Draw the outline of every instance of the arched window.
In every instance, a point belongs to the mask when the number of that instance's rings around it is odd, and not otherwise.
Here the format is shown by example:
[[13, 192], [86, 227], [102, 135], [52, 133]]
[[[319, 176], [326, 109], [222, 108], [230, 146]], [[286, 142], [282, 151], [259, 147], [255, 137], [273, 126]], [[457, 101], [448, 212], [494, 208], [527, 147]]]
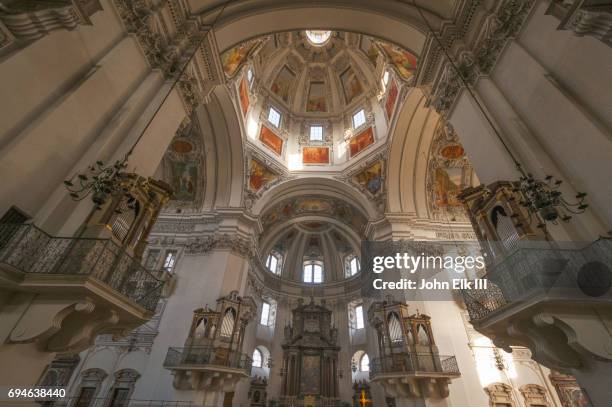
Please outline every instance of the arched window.
[[303, 272], [303, 282], [308, 283], [312, 283], [319, 284], [323, 282], [323, 263], [319, 261], [312, 260], [304, 261]]
[[403, 338], [401, 324], [398, 316], [396, 312], [391, 312], [388, 316], [387, 320], [388, 324], [389, 334], [391, 342], [396, 342], [394, 343], [402, 342]]
[[360, 360], [359, 365], [359, 370], [363, 372], [369, 372], [370, 370], [370, 365], [369, 356], [365, 353], [364, 353]]
[[260, 350], [256, 348], [255, 348], [253, 352], [252, 359], [252, 366], [255, 367], [259, 367], [259, 368], [263, 367], [263, 356]]
[[230, 338], [233, 332], [236, 316], [236, 311], [232, 308], [228, 308], [226, 311], [222, 321], [220, 335], [221, 337]]
[[270, 253], [267, 258], [266, 261], [266, 268], [270, 271], [275, 274], [280, 274], [280, 262], [281, 258], [279, 254], [275, 253]]

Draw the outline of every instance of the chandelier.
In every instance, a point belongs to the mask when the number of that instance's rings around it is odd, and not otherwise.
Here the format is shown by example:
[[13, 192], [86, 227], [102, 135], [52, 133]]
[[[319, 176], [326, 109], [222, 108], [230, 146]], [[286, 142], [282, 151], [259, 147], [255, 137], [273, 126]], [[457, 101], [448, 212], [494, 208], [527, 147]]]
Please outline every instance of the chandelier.
[[569, 222], [573, 216], [569, 214], [581, 214], [585, 212], [589, 205], [585, 202], [587, 194], [583, 192], [577, 193], [575, 197], [576, 201], [572, 202], [566, 200], [559, 189], [563, 182], [548, 174], [543, 180], [535, 178], [532, 174], [528, 173], [519, 178], [517, 185], [512, 192], [519, 193], [522, 198], [518, 203], [529, 211], [531, 223], [531, 215], [535, 215], [539, 221], [537, 228], [545, 228], [545, 222], [555, 223], [559, 220], [565, 222]]
[[117, 160], [114, 164], [106, 166], [102, 161], [96, 161], [95, 165], [90, 165], [85, 172], [77, 174], [70, 179], [63, 182], [70, 195], [74, 201], [80, 201], [91, 195], [96, 209], [99, 209], [106, 201], [109, 196], [114, 195], [122, 190], [126, 192], [126, 188], [120, 180], [122, 179], [128, 164], [128, 154], [121, 160]]

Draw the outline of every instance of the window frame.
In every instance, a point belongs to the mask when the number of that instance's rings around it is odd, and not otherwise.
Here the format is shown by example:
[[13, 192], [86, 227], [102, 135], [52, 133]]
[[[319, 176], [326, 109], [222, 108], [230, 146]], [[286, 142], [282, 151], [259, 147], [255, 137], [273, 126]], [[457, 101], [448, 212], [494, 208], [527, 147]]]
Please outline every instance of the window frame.
[[[262, 301], [262, 310], [260, 316], [260, 325], [266, 326], [270, 326], [270, 315], [271, 309], [272, 307], [270, 303], [266, 301]], [[264, 312], [267, 308], [267, 311], [265, 312], [266, 316], [265, 321], [264, 323]]]
[[[324, 266], [322, 262], [317, 260], [307, 260], [303, 262], [303, 267], [302, 269], [303, 273], [302, 278], [302, 282], [309, 284], [320, 284], [324, 283]], [[307, 271], [310, 278], [307, 280]], [[317, 274], [318, 270], [318, 278], [316, 278]]]
[[[264, 360], [264, 356], [262, 352], [256, 347], [253, 352], [252, 357], [252, 367], [261, 368], [263, 368]], [[259, 365], [256, 364], [256, 360], [255, 356], [256, 352], [259, 356]]]
[[[266, 264], [265, 264], [267, 269], [274, 274], [279, 275], [279, 266], [281, 262], [281, 256], [275, 253], [270, 252], [266, 260]], [[275, 265], [274, 269], [271, 268], [272, 259], [274, 259]]]
[[[353, 129], [355, 130], [360, 128], [366, 124], [367, 120], [365, 110], [364, 108], [360, 108], [352, 114], [352, 121]], [[356, 119], [358, 115], [361, 120], [359, 124], [356, 123]]]
[[[165, 251], [162, 265], [162, 269], [168, 272], [168, 273], [172, 273], [175, 269], [178, 256], [178, 250], [174, 249], [169, 249]], [[168, 264], [168, 257], [171, 256], [171, 261], [169, 265]]]
[[[280, 129], [281, 124], [282, 120], [282, 113], [277, 109], [273, 106], [270, 106], [268, 110], [267, 121], [275, 127]], [[273, 120], [274, 116], [278, 116], [278, 120], [274, 121]]]
[[359, 304], [355, 306], [355, 326], [357, 330], [366, 328], [365, 327], [365, 322], [363, 310], [363, 304]]
[[[322, 125], [318, 125], [316, 124], [314, 125], [310, 125], [309, 130], [309, 141], [322, 142], [324, 137], [324, 130]], [[316, 136], [317, 134], [317, 138], [313, 138], [313, 129], [317, 129], [321, 131], [317, 131]]]
[[[370, 370], [370, 360], [368, 354], [364, 352], [362, 356], [360, 357], [359, 362], [359, 371], [362, 372], [369, 372]], [[367, 364], [367, 369], [364, 369], [364, 358], [366, 358]]]

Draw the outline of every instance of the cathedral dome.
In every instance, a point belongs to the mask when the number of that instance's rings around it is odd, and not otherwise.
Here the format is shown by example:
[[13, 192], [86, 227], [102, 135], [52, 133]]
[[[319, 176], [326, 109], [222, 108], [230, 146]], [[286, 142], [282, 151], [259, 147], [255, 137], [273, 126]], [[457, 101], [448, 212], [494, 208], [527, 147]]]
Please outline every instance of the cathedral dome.
[[370, 153], [384, 148], [395, 113], [413, 82], [418, 60], [412, 53], [388, 43], [361, 34], [339, 31], [307, 30], [280, 33], [248, 41], [223, 52], [222, 59], [226, 75], [236, 88], [238, 109], [243, 115], [247, 146], [275, 161], [285, 169], [295, 173], [308, 173], [326, 171], [340, 172]]
[[361, 235], [367, 220], [359, 209], [343, 200], [319, 195], [308, 195], [282, 200], [263, 213], [262, 221], [265, 231], [260, 240], [260, 249], [264, 255], [263, 261], [268, 272], [274, 273], [284, 279], [307, 284], [324, 284], [337, 282], [358, 275], [360, 271], [359, 258]]

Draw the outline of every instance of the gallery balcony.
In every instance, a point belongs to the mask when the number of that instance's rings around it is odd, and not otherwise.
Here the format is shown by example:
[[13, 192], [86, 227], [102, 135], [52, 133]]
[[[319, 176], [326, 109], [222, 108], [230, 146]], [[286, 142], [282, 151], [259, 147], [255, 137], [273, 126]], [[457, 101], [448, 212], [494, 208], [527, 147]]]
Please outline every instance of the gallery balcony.
[[174, 375], [174, 385], [176, 389], [187, 390], [230, 391], [241, 379], [249, 377], [252, 364], [251, 358], [244, 354], [221, 347], [209, 346], [194, 346], [192, 347], [169, 347], [164, 363], [164, 367], [172, 371]]
[[535, 360], [551, 368], [560, 369], [579, 368], [592, 358], [612, 362], [609, 352], [601, 345], [610, 341], [603, 321], [612, 319], [612, 239], [601, 239], [588, 244], [559, 244], [544, 246], [540, 243], [526, 242], [500, 261], [487, 267], [488, 290], [464, 290], [463, 297], [472, 323], [476, 330], [493, 339], [495, 345], [509, 351], [511, 346], [529, 346]]
[[498, 263], [488, 267], [487, 279], [489, 288], [485, 290], [463, 290], [463, 296], [472, 322], [482, 328], [513, 315], [526, 312], [533, 308], [570, 302], [577, 307], [585, 306], [590, 307], [594, 304], [607, 307], [612, 306], [612, 239], [601, 239], [583, 247], [560, 245], [554, 248], [534, 247], [525, 246], [517, 249]]
[[[21, 293], [10, 298], [29, 303], [9, 338], [10, 343], [23, 343], [40, 340], [46, 342], [40, 347], [49, 351], [77, 351], [88, 345], [98, 333], [124, 333], [142, 324], [152, 317], [165, 284], [110, 239], [59, 237], [51, 236], [32, 224], [0, 224], [0, 293]], [[12, 303], [0, 310], [4, 314], [20, 304]], [[28, 321], [37, 321], [34, 326]]]
[[374, 359], [370, 362], [370, 381], [380, 383], [387, 392], [395, 397], [412, 397], [443, 398], [448, 396], [448, 384], [450, 380], [461, 376], [455, 356], [449, 356], [426, 353], [425, 354], [404, 352]]
[[426, 354], [402, 353], [396, 355], [373, 359], [370, 363], [370, 375], [371, 379], [381, 376], [388, 375], [417, 376], [438, 377], [459, 377], [460, 373], [458, 367], [455, 356], [449, 356]]

